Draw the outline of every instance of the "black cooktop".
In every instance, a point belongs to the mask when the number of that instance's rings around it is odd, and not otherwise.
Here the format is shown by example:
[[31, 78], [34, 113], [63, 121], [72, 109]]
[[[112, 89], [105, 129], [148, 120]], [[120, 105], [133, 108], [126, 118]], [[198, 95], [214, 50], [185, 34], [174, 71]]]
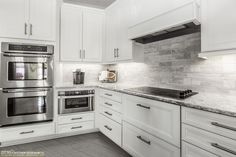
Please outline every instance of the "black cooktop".
[[179, 99], [183, 99], [187, 98], [196, 94], [199, 94], [196, 92], [191, 91], [193, 90], [183, 90], [167, 89], [163, 88], [147, 87], [137, 87], [139, 88], [134, 88], [126, 89], [126, 90], [140, 93], [153, 95], [156, 96], [162, 96], [172, 98]]

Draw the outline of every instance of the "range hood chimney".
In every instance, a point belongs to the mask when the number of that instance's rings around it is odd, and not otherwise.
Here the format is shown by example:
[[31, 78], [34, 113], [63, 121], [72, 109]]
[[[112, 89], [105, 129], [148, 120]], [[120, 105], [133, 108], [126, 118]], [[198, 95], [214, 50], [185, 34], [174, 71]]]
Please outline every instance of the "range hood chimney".
[[158, 41], [167, 39], [179, 36], [193, 33], [198, 32], [200, 32], [200, 6], [196, 1], [192, 1], [180, 6], [180, 7], [176, 8], [157, 16], [153, 18], [138, 24], [129, 28], [128, 33], [129, 39], [133, 40], [139, 43], [145, 44]]

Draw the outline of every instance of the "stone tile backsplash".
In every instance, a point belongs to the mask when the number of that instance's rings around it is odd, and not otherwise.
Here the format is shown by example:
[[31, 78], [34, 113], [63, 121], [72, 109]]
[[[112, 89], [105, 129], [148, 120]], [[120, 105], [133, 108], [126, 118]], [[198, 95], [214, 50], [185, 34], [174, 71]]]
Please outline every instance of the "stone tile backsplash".
[[225, 93], [236, 93], [236, 55], [230, 55], [211, 57], [207, 60], [205, 60], [198, 58], [198, 53], [200, 52], [201, 44], [201, 37], [199, 32], [192, 34], [174, 38], [156, 42], [145, 45], [144, 50], [144, 63], [123, 63], [115, 65], [109, 65], [108, 68], [118, 70], [119, 75], [118, 79], [118, 83], [124, 84], [145, 85], [162, 87], [177, 88], [187, 88], [202, 92], [204, 91], [208, 92]]

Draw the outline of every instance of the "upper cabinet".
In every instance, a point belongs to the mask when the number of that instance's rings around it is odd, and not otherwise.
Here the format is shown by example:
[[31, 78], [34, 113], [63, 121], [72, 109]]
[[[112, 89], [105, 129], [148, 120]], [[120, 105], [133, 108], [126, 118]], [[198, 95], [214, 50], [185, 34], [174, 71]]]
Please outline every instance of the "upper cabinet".
[[131, 60], [133, 55], [132, 52], [132, 41], [128, 39], [128, 27], [131, 16], [130, 6], [131, 2], [130, 0], [119, 0], [106, 9], [106, 50], [103, 57], [104, 61], [104, 62], [108, 62], [123, 61]]
[[201, 32], [202, 40], [202, 52], [204, 52], [199, 55], [201, 56], [205, 56], [219, 54], [225, 54], [228, 52], [234, 52], [232, 51], [233, 49], [235, 54], [236, 50], [236, 36], [235, 38], [236, 30], [235, 28], [236, 24], [236, 11], [235, 7], [236, 5], [236, 1], [234, 0], [203, 0], [201, 1], [202, 5], [202, 14], [201, 18], [202, 22], [201, 28], [202, 34]]
[[2, 0], [0, 2], [0, 37], [12, 38], [31, 39], [40, 40], [53, 41], [55, 40], [56, 18], [56, 0]]
[[101, 62], [102, 54], [103, 50], [104, 30], [104, 19], [105, 15], [103, 10], [95, 9], [68, 4], [63, 4], [61, 11], [61, 51], [60, 55], [61, 61], [65, 61], [80, 62], [84, 61], [89, 62]]

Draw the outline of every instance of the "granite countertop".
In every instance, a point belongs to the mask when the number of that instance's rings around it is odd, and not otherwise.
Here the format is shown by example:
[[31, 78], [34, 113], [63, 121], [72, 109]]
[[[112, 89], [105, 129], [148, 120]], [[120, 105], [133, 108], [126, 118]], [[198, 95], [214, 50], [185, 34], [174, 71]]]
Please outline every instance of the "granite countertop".
[[197, 109], [210, 112], [216, 113], [228, 116], [235, 117], [236, 119], [236, 96], [232, 95], [225, 95], [213, 93], [206, 93], [206, 92], [198, 94], [183, 100], [175, 99], [159, 96], [150, 95], [142, 93], [139, 93], [131, 91], [126, 90], [126, 89], [136, 87], [138, 86], [133, 85], [115, 84], [111, 84], [93, 83], [95, 84], [75, 85], [68, 85], [70, 84], [65, 85], [61, 85], [56, 87], [57, 89], [74, 88], [96, 88], [96, 87], [100, 88], [114, 91], [119, 92], [126, 94], [137, 96], [150, 99], [164, 102], [182, 106], [184, 107], [188, 107]]

